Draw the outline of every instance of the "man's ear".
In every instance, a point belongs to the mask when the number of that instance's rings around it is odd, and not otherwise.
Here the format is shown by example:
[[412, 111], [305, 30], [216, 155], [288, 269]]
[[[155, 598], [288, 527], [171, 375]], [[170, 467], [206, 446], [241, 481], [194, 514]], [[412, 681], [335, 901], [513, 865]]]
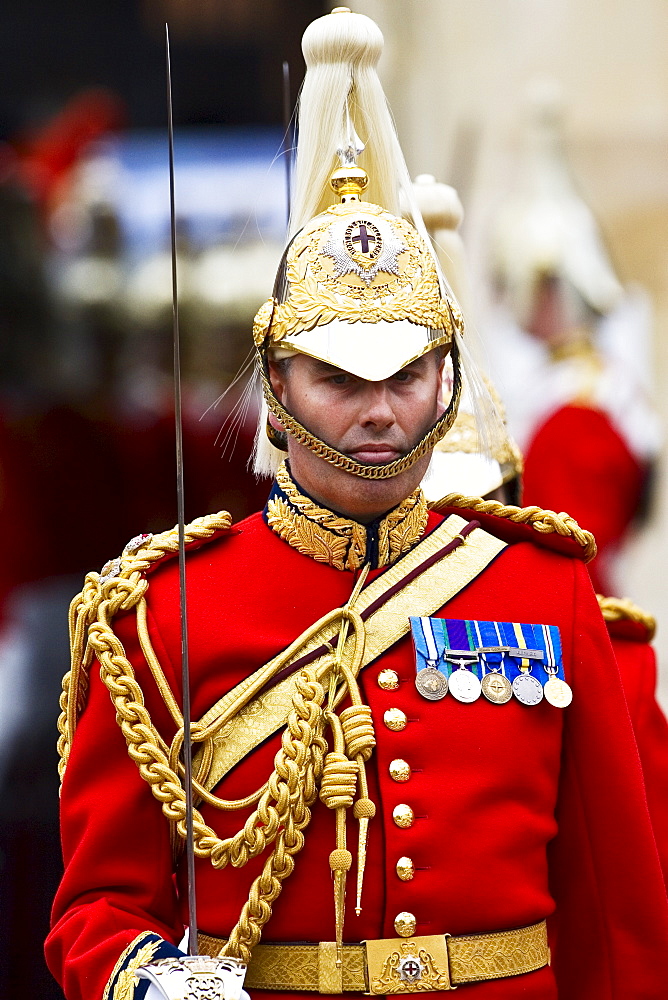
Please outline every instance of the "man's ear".
[[284, 399], [286, 387], [285, 368], [280, 362], [269, 360], [268, 364], [270, 380], [274, 393], [281, 404], [284, 404]]
[[438, 365], [438, 385], [439, 383], [437, 402], [437, 420], [445, 413], [446, 407], [443, 398], [443, 378], [445, 362], [447, 357], [450, 352], [451, 345], [449, 344], [444, 347], [441, 359]]

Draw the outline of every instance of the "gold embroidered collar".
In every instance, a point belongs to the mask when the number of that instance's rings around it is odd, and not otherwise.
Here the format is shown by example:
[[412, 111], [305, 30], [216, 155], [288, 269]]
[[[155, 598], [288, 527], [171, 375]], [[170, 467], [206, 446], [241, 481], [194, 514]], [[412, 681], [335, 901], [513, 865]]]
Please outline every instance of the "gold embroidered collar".
[[390, 565], [417, 543], [423, 534], [427, 523], [428, 509], [422, 490], [418, 489], [383, 517], [369, 524], [362, 524], [322, 507], [302, 492], [291, 478], [284, 462], [279, 469], [264, 514], [267, 524], [281, 538], [302, 554], [340, 570], [357, 570], [369, 561], [373, 569]]

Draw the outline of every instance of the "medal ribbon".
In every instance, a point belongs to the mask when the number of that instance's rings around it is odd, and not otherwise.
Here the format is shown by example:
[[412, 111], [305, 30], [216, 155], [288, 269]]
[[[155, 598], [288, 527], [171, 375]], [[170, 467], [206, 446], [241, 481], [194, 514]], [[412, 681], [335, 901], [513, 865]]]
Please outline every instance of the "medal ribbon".
[[426, 667], [435, 667], [443, 672], [443, 656], [445, 649], [445, 638], [441, 619], [426, 617], [411, 617], [410, 621], [416, 652], [416, 672]]
[[546, 682], [551, 674], [565, 681], [562, 660], [562, 652], [559, 628], [553, 625], [536, 624], [532, 626], [535, 646], [541, 649], [543, 656], [543, 663], [548, 669], [544, 669]]
[[[442, 620], [445, 637], [446, 649], [456, 651], [453, 655], [446, 659], [447, 672], [449, 677], [459, 667], [457, 651], [476, 652], [476, 643], [472, 633], [472, 622], [465, 620], [448, 619]], [[478, 677], [480, 676], [479, 661], [476, 653], [476, 659], [466, 657], [464, 667], [469, 669]]]
[[[527, 644], [523, 632], [522, 627], [520, 623], [512, 623], [512, 628], [516, 638], [518, 648], [523, 649], [528, 649]], [[520, 668], [522, 671], [526, 670], [530, 670], [531, 666], [529, 659], [527, 657], [523, 657], [521, 661]]]
[[[529, 649], [527, 639], [531, 644], [532, 649], [540, 648], [534, 644], [533, 629], [532, 625], [523, 625], [519, 623], [503, 622], [498, 622], [497, 626], [503, 639], [503, 644], [513, 649]], [[534, 673], [534, 667], [540, 664], [532, 658], [519, 656], [515, 653], [506, 653], [507, 677], [512, 682], [522, 671], [521, 667], [529, 667]]]
[[[491, 621], [476, 621], [471, 623], [475, 628], [478, 647], [504, 646], [499, 629], [498, 623]], [[502, 651], [486, 651], [479, 654], [481, 665], [481, 673], [485, 673], [488, 668], [493, 671], [497, 670], [505, 676], [504, 655]]]

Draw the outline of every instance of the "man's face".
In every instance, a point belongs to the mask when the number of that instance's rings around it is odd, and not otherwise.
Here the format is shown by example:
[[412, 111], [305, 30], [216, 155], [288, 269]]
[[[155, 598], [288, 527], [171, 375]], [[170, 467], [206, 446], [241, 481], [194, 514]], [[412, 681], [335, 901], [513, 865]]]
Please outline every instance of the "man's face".
[[[305, 427], [332, 447], [365, 464], [386, 464], [400, 458], [416, 445], [442, 412], [440, 389], [443, 360], [430, 352], [385, 380], [376, 382], [364, 380], [306, 355], [297, 354], [286, 363], [271, 366], [272, 383], [278, 399]], [[385, 480], [366, 480], [332, 466], [288, 436], [289, 457], [292, 473], [303, 489], [320, 502], [359, 521], [370, 521], [397, 505], [418, 486], [429, 463], [430, 456], [426, 455], [405, 472]]]

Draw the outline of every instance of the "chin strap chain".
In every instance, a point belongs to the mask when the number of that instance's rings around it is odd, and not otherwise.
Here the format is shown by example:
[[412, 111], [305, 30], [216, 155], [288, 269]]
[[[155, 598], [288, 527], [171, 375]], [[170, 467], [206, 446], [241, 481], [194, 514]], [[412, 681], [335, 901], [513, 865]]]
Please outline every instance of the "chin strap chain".
[[[457, 415], [462, 389], [461, 371], [457, 341], [454, 337], [451, 351], [453, 367], [453, 380], [452, 395], [446, 410], [433, 426], [407, 454], [389, 463], [381, 465], [368, 465], [357, 461], [327, 444], [302, 425], [279, 401], [273, 391], [266, 364], [260, 354], [259, 369], [266, 403], [285, 430], [299, 443], [330, 464], [363, 479], [378, 480], [391, 478], [409, 469], [422, 457], [432, 451], [436, 444], [444, 437], [454, 424]], [[279, 433], [272, 429], [270, 439], [279, 449], [286, 450], [287, 445]]]

